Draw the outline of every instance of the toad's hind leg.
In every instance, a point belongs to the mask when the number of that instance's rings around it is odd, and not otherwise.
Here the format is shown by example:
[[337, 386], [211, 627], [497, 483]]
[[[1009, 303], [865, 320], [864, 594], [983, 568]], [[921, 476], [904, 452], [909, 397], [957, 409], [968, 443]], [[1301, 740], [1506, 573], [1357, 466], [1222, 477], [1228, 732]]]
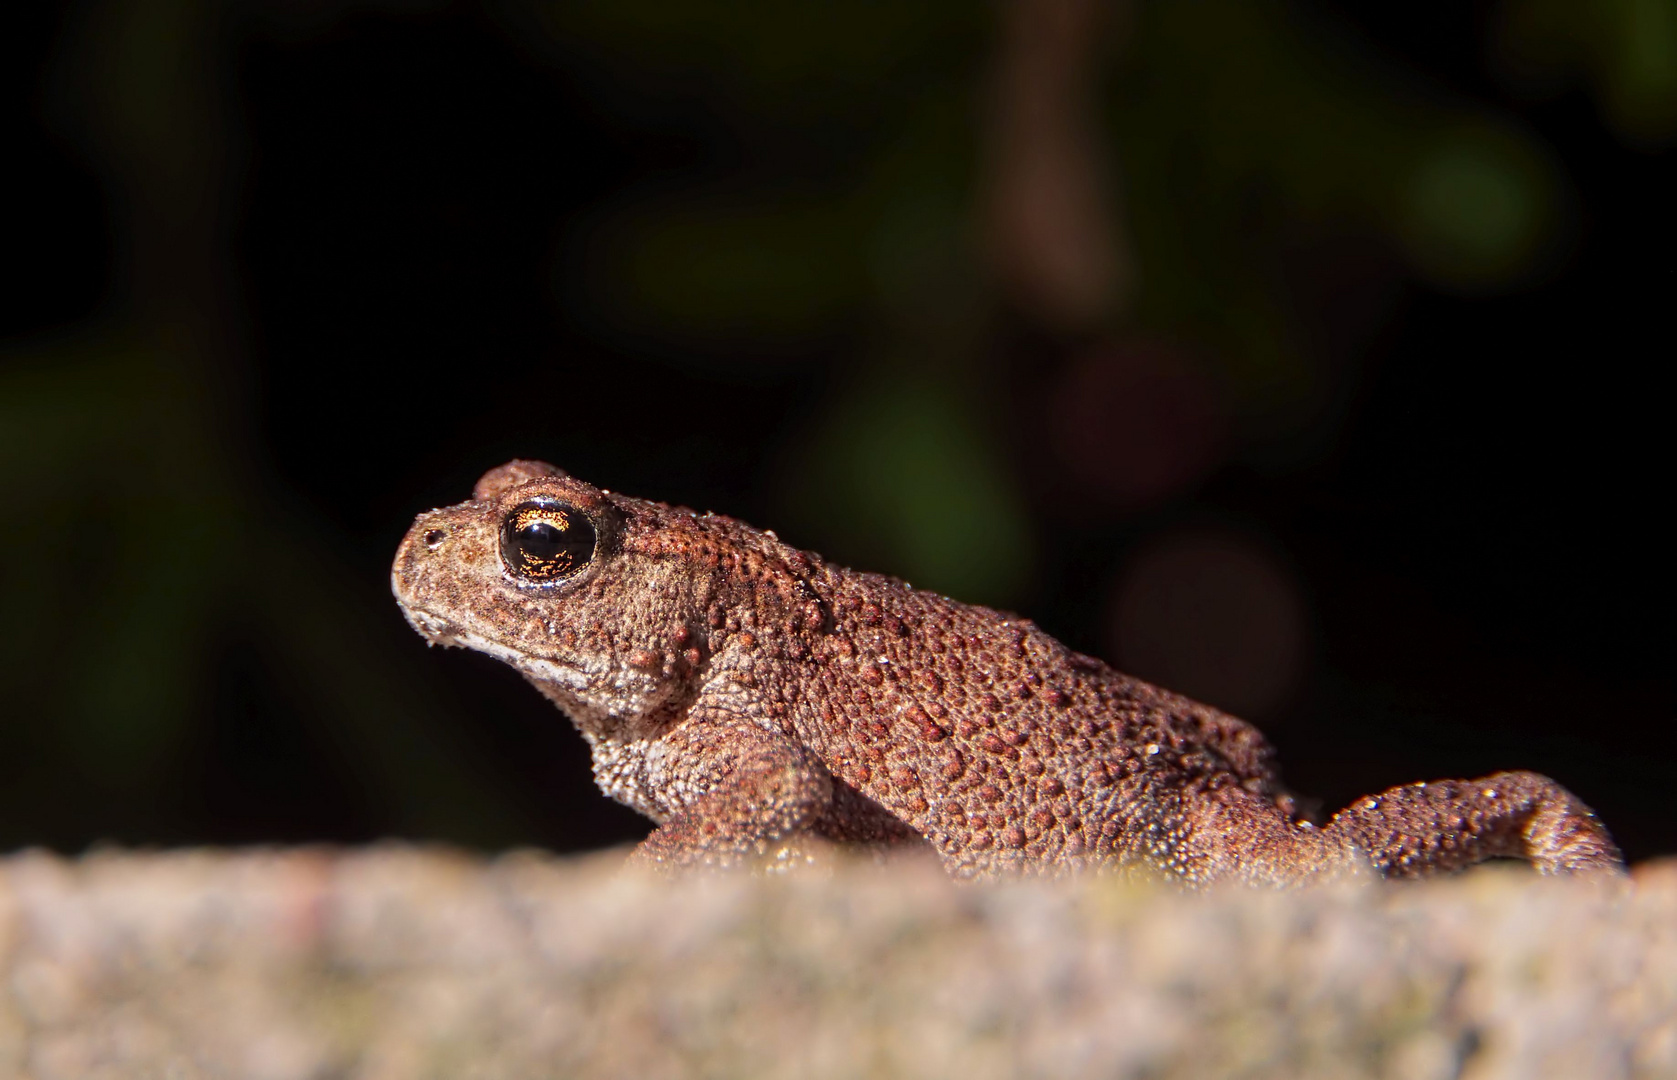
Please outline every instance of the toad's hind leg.
[[1408, 785], [1360, 799], [1334, 816], [1325, 830], [1330, 837], [1348, 839], [1366, 854], [1376, 869], [1388, 877], [1415, 877], [1456, 870], [1484, 860], [1504, 857], [1528, 860], [1540, 873], [1622, 873], [1622, 860], [1616, 845], [1592, 811], [1562, 786], [1536, 773], [1520, 771], [1499, 773], [1473, 781], [1450, 780]]

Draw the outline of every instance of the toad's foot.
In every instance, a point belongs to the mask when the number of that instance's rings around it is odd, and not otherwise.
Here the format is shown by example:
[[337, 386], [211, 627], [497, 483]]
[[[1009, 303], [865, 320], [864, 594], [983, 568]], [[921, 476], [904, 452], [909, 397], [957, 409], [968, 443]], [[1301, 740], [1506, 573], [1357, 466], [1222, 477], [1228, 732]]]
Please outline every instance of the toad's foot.
[[1333, 817], [1326, 834], [1348, 839], [1366, 854], [1377, 870], [1389, 877], [1416, 877], [1456, 870], [1492, 858], [1519, 858], [1530, 862], [1539, 872], [1549, 874], [1622, 874], [1622, 859], [1615, 843], [1590, 809], [1564, 788], [1536, 772], [1502, 772], [1472, 781], [1451, 780], [1407, 785], [1360, 799]]

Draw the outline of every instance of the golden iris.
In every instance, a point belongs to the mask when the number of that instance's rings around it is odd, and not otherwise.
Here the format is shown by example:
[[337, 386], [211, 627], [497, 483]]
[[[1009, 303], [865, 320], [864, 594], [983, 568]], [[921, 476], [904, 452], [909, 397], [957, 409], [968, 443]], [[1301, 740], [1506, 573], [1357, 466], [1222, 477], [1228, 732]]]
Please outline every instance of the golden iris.
[[534, 583], [552, 583], [573, 575], [587, 565], [593, 557], [597, 542], [596, 530], [587, 516], [572, 506], [549, 500], [522, 503], [508, 513], [502, 523], [500, 544], [503, 563], [513, 575]]

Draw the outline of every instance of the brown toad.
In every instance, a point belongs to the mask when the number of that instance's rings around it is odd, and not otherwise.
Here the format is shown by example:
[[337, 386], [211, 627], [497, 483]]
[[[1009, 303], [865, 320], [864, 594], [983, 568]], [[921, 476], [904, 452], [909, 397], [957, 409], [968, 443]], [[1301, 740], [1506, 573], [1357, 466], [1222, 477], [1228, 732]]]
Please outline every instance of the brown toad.
[[1373, 868], [1389, 877], [1453, 870], [1490, 857], [1523, 857], [1545, 872], [1618, 871], [1619, 852], [1591, 811], [1552, 780], [1525, 771], [1407, 786], [1358, 800], [1320, 828], [1300, 816], [1277, 778], [1269, 745], [1250, 724], [1129, 677], [1065, 647], [1026, 620], [830, 564], [739, 521], [598, 490], [540, 462], [514, 461], [484, 475], [469, 502], [419, 515], [393, 565], [393, 590], [410, 623], [431, 642], [479, 649], [512, 665], [574, 721], [592, 748], [596, 779], [603, 791], [660, 823], [635, 853], [636, 860], [664, 866], [741, 864], [798, 852], [801, 837], [866, 844], [929, 843], [958, 876], [1144, 866], [1193, 885], [1223, 879], [1279, 884]]

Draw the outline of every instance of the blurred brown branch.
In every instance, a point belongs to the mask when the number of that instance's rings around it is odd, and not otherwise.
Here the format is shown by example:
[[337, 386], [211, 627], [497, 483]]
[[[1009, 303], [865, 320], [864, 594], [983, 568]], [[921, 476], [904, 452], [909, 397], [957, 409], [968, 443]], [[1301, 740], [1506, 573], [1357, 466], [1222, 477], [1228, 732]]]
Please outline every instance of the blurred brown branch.
[[1069, 331], [1087, 330], [1122, 313], [1134, 273], [1124, 236], [1116, 175], [1097, 110], [1102, 69], [1114, 52], [1115, 27], [1132, 17], [1129, 0], [1012, 0], [1002, 6], [990, 99], [984, 206], [991, 269], [1017, 304], [1052, 328]]

